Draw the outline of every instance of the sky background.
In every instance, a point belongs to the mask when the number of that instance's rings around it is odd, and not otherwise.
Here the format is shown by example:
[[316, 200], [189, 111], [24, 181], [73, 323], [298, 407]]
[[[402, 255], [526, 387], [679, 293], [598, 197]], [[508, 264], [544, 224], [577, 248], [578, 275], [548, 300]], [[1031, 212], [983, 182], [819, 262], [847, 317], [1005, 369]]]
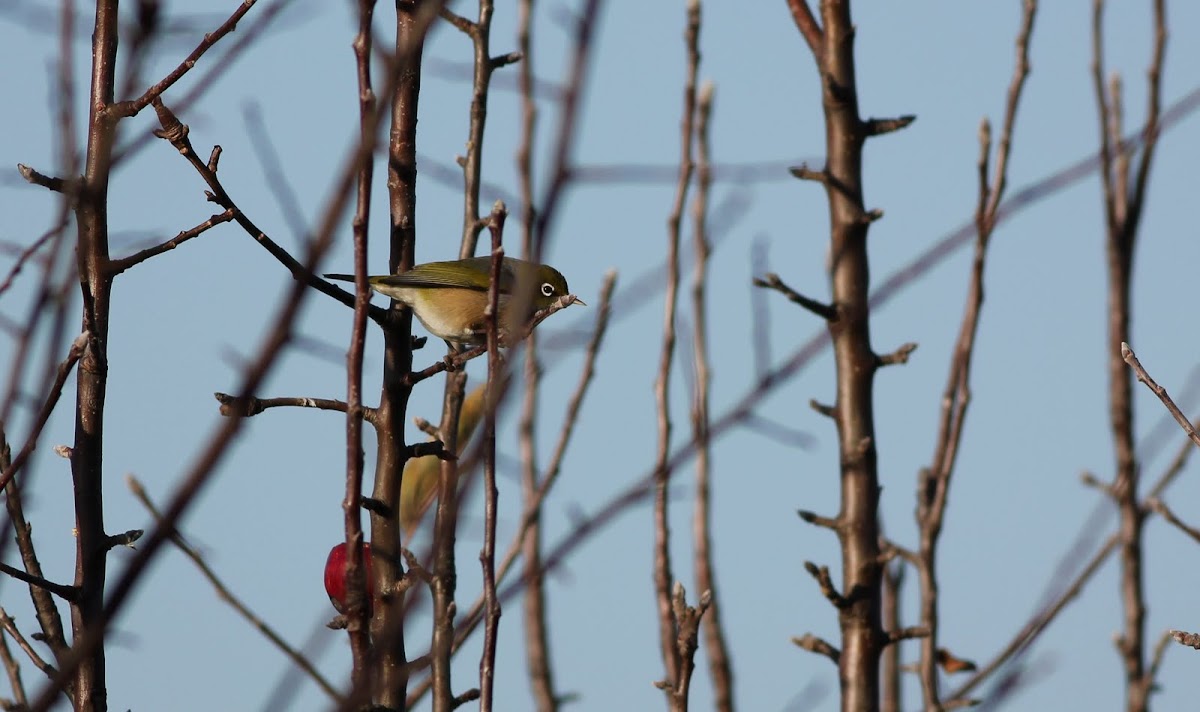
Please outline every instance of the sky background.
[[[962, 657], [987, 662], [1084, 558], [1068, 554], [1082, 529], [1087, 556], [1116, 526], [1109, 505], [1078, 481], [1081, 471], [1112, 477], [1105, 362], [1104, 244], [1099, 180], [1093, 175], [1004, 221], [993, 237], [972, 385], [973, 396], [940, 549], [942, 643]], [[718, 214], [709, 298], [714, 417], [726, 412], [755, 382], [751, 253], [760, 245], [769, 268], [806, 295], [825, 298], [828, 219], [823, 190], [791, 178], [781, 166], [822, 160], [824, 128], [813, 61], [783, 2], [708, 2], [703, 5], [701, 78], [716, 83], [712, 143], [715, 162], [780, 165], [762, 180], [718, 180], [712, 202], [746, 206]], [[235, 389], [244, 359], [255, 354], [292, 279], [285, 270], [238, 227], [227, 224], [120, 276], [114, 289], [106, 439], [106, 523], [111, 532], [151, 525], [122, 479], [133, 473], [164, 503], [220, 422], [212, 392]], [[833, 516], [838, 506], [836, 437], [830, 422], [807, 408], [808, 400], [833, 401], [834, 370], [826, 353], [761, 401], [755, 413], [810, 436], [806, 449], [736, 427], [714, 444], [714, 556], [741, 710], [837, 709], [837, 673], [826, 659], [796, 649], [789, 638], [811, 632], [838, 644], [836, 616], [802, 566], [807, 559], [840, 572], [836, 538], [797, 519], [800, 507]], [[886, 213], [869, 231], [875, 285], [974, 215], [979, 120], [999, 124], [1012, 67], [1020, 2], [856, 2], [858, 91], [862, 116], [917, 115], [912, 127], [866, 144], [865, 203]], [[236, 593], [337, 682], [347, 678], [350, 657], [344, 634], [322, 627], [333, 614], [320, 581], [325, 555], [342, 536], [344, 417], [330, 412], [280, 408], [251, 419], [181, 527]], [[320, 215], [343, 157], [357, 135], [352, 3], [297, 0], [194, 108], [180, 113], [200, 154], [222, 145], [221, 178], [241, 209], [296, 255], [305, 237], [286, 216], [257, 152], [272, 146], [308, 226]], [[224, 604], [178, 550], [164, 549], [116, 625], [109, 649], [109, 702], [114, 710], [327, 709], [329, 700]], [[550, 631], [557, 686], [581, 710], [658, 709], [663, 703], [651, 574], [651, 510], [633, 507], [577, 551], [549, 580]], [[652, 165], [674, 172], [682, 106], [684, 3], [604, 3], [574, 151], [579, 166]], [[908, 365], [878, 373], [876, 404], [882, 526], [901, 545], [915, 546], [914, 485], [931, 455], [950, 350], [961, 317], [970, 255], [963, 249], [873, 313], [872, 341], [880, 353], [912, 340], [920, 345]], [[619, 299], [560, 482], [544, 509], [548, 545], [650, 470], [655, 441], [652, 385], [660, 346], [662, 294]], [[1133, 347], [1155, 378], [1196, 412], [1185, 387], [1200, 358], [1192, 285], [1200, 258], [1194, 215], [1200, 117], [1190, 116], [1161, 137], [1135, 262]], [[52, 174], [58, 157], [52, 114], [56, 3], [0, 4], [0, 85], [8, 108], [0, 138], [0, 266], [47, 228], [58, 206], [54, 196], [19, 180], [18, 161]], [[1097, 151], [1097, 119], [1089, 72], [1091, 2], [1042, 2], [1031, 46], [1032, 69], [1018, 117], [1009, 176], [1010, 193]], [[594, 306], [605, 271], [616, 268], [621, 286], [662, 270], [673, 181], [628, 184], [576, 183], [566, 195], [545, 255]], [[1123, 675], [1111, 638], [1121, 628], [1116, 560], [1110, 561], [1025, 658], [1037, 672], [1009, 703], [1012, 709], [1123, 709]], [[461, 186], [436, 180], [464, 150], [470, 95], [467, 38], [442, 24], [428, 42], [420, 105], [417, 262], [453, 258], [461, 235]], [[215, 213], [194, 170], [165, 142], [153, 142], [119, 170], [111, 185], [111, 250], [120, 256], [178, 233]], [[26, 509], [48, 577], [69, 583], [74, 567], [69, 467], [50, 447], [72, 441], [73, 378], [29, 468]], [[344, 398], [350, 310], [314, 292], [304, 306], [299, 334], [259, 394]], [[1200, 548], [1154, 517], [1146, 525], [1147, 641], [1169, 628], [1196, 630]], [[1125, 76], [1126, 125], [1142, 121], [1151, 42], [1150, 3], [1122, 0], [1107, 13], [1107, 67]], [[513, 194], [520, 108], [511, 66], [497, 73], [489, 109], [483, 176]], [[1167, 105], [1194, 89], [1200, 59], [1200, 4], [1173, 2], [1162, 96]], [[164, 40], [146, 73], [151, 82], [171, 70], [237, 3], [165, 6], [181, 31]], [[534, 72], [551, 85], [565, 78], [575, 2], [546, 2], [537, 7]], [[1135, 400], [1145, 479], [1155, 480], [1184, 439], [1152, 394], [1138, 385]], [[544, 463], [581, 364], [579, 349], [547, 350], [539, 442]], [[503, 710], [528, 708], [519, 607], [514, 600], [501, 618], [497, 692]], [[766, 296], [772, 363], [781, 363], [823, 325], [772, 293]], [[1166, 654], [1155, 702], [1162, 709], [1184, 709], [1200, 692], [1194, 651], [1174, 645]], [[509, 412], [497, 443], [502, 453], [499, 547], [506, 548], [519, 514], [514, 414]], [[482, 502], [467, 501], [459, 537], [461, 611], [479, 591]], [[690, 565], [691, 468], [673, 480], [674, 573], [696, 598]], [[370, 267], [386, 270], [386, 186], [376, 172]], [[1185, 521], [1200, 522], [1195, 463], [1165, 497]], [[24, 585], [0, 579], [0, 601], [28, 635], [35, 627]], [[553, 316], [539, 331], [546, 337], [589, 329], [597, 313], [590, 307]], [[515, 49], [515, 5], [497, 2], [492, 47], [497, 54]], [[0, 303], [0, 316], [23, 318], [37, 272], [28, 269]], [[540, 100], [539, 187], [559, 114], [552, 98]], [[415, 389], [408, 414], [438, 420], [441, 378]], [[369, 405], [377, 400], [383, 339], [370, 330], [364, 392]], [[677, 367], [673, 384], [677, 444], [688, 439], [686, 368]], [[477, 685], [478, 641], [456, 656], [455, 690]], [[324, 267], [351, 271], [349, 217]], [[88, 73], [90, 17], [81, 17], [74, 47], [78, 78]], [[712, 707], [703, 654], [692, 689], [695, 710]], [[157, 126], [151, 111], [121, 124], [126, 139]], [[17, 449], [33, 409], [25, 407], [5, 428]], [[409, 654], [424, 652], [428, 619], [409, 626]], [[904, 600], [904, 623], [916, 623], [918, 593], [910, 582]], [[113, 551], [109, 579], [115, 581], [132, 552]], [[377, 9], [376, 28], [385, 34], [393, 17], [386, 2]], [[919, 705], [918, 682], [906, 677], [906, 708]], [[194, 84], [192, 74], [164, 96], [168, 106]], [[7, 372], [14, 344], [0, 338], [0, 371]], [[74, 110], [82, 126], [87, 112], [81, 83]], [[265, 141], [247, 117], [256, 111], [267, 128]], [[427, 347], [414, 362], [433, 363], [441, 351]], [[690, 342], [681, 339], [676, 365], [690, 357]], [[483, 210], [501, 195], [485, 190]]]

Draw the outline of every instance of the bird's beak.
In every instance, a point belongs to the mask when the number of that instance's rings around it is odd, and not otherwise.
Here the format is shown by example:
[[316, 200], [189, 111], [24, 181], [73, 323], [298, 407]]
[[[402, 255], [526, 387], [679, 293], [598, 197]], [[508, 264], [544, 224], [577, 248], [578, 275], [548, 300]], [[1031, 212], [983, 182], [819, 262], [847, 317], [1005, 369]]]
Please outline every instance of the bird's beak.
[[571, 304], [577, 304], [581, 306], [587, 306], [587, 304], [582, 300], [576, 296], [575, 295], [573, 303]]

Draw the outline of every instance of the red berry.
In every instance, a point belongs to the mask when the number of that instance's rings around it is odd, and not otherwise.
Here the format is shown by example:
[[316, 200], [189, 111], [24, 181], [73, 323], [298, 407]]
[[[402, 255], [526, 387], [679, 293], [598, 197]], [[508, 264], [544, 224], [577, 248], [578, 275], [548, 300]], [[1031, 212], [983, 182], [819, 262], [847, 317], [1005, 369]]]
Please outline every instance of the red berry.
[[[346, 543], [342, 542], [332, 548], [327, 559], [324, 572], [324, 581], [326, 590], [332, 604], [339, 613], [346, 613]], [[373, 594], [372, 561], [370, 544], [365, 542], [362, 546], [362, 559], [368, 594], [367, 607], [369, 616], [371, 601]]]

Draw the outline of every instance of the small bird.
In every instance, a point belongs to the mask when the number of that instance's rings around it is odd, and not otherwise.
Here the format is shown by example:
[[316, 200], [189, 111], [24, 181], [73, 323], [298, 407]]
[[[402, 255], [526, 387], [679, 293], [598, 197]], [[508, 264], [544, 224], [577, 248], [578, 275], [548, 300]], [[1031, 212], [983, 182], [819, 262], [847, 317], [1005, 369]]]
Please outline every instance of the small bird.
[[[477, 345], [486, 342], [486, 312], [490, 279], [491, 257], [484, 256], [451, 261], [424, 263], [398, 275], [370, 276], [367, 281], [373, 290], [408, 305], [428, 331], [448, 342], [463, 345]], [[547, 307], [569, 292], [566, 280], [559, 271], [549, 266], [506, 257], [502, 264], [499, 289], [502, 331], [509, 334], [517, 333], [536, 312]], [[354, 274], [324, 274], [327, 279], [354, 282]], [[572, 303], [586, 305], [576, 297]]]
[[[345, 576], [346, 556], [346, 545], [344, 541], [334, 546], [327, 557], [324, 573], [324, 582], [326, 590], [331, 602], [340, 614], [345, 614], [347, 610], [347, 589]], [[367, 598], [366, 605], [369, 616], [374, 597], [371, 548], [369, 543], [363, 542], [362, 547], [362, 562], [367, 591]]]

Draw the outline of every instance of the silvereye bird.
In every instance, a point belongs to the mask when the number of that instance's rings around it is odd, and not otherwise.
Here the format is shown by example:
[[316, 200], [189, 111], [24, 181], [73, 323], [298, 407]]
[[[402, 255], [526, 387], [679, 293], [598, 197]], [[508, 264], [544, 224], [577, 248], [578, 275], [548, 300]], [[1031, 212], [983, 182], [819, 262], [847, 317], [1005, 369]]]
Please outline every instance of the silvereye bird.
[[[436, 496], [441, 462], [436, 456], [427, 456], [418, 458], [410, 458], [405, 465], [400, 491], [399, 518], [406, 535], [411, 538]], [[461, 408], [457, 431], [458, 452], [463, 452], [484, 416], [486, 385], [481, 385], [466, 394]]]
[[[399, 275], [371, 276], [367, 280], [373, 290], [408, 305], [427, 330], [446, 341], [464, 345], [482, 344], [486, 339], [486, 312], [492, 258], [484, 256], [452, 261], [425, 263]], [[562, 273], [552, 267], [505, 257], [501, 268], [499, 303], [502, 316], [501, 329], [510, 334], [517, 333], [538, 310], [548, 307], [557, 299], [570, 293]], [[355, 276], [344, 274], [325, 274], [328, 279], [353, 282]], [[585, 304], [577, 298], [574, 303]]]

